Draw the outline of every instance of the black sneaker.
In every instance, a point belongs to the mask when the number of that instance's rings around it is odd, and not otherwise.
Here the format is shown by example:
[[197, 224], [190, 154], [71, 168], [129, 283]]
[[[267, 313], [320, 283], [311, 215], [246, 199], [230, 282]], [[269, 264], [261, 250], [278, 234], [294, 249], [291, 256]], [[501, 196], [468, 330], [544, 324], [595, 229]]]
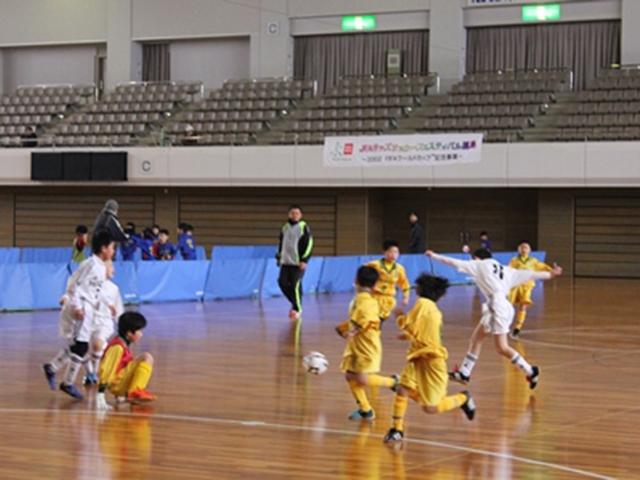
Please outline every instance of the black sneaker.
[[532, 366], [532, 373], [531, 375], [526, 377], [530, 385], [530, 389], [535, 389], [538, 383], [539, 379], [540, 371], [539, 367], [535, 366]]
[[84, 399], [84, 397], [78, 390], [75, 386], [76, 385], [67, 385], [63, 383], [61, 383], [59, 387], [60, 390], [77, 399], [80, 400]]
[[54, 372], [50, 364], [44, 364], [43, 363], [42, 368], [45, 374], [47, 381], [49, 385], [52, 390], [56, 390], [57, 389], [56, 380], [55, 378], [56, 372]]
[[521, 330], [516, 328], [507, 336], [513, 340], [514, 340], [518, 341], [520, 338]]
[[383, 439], [384, 444], [391, 444], [402, 441], [404, 437], [403, 432], [394, 428], [391, 428], [387, 433]]
[[456, 370], [457, 371], [449, 372], [448, 375], [450, 380], [460, 383], [464, 385], [468, 384], [471, 378], [467, 376]]
[[365, 411], [360, 409], [350, 414], [348, 418], [351, 420], [373, 420], [375, 417], [375, 413], [373, 409], [368, 411]]
[[460, 407], [470, 421], [474, 419], [476, 407], [474, 400], [468, 391], [460, 392], [466, 395], [467, 399], [465, 403]]
[[391, 388], [391, 389], [393, 392], [397, 392], [400, 384], [400, 376], [396, 374], [391, 375], [391, 377], [392, 378], [393, 378], [395, 383], [394, 384]]

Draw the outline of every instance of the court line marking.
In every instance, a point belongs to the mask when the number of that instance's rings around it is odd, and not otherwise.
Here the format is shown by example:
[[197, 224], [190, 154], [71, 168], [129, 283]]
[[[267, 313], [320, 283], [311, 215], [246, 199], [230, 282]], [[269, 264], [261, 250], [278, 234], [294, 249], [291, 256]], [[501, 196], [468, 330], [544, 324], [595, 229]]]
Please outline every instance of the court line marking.
[[[111, 412], [105, 412], [105, 414], [126, 417], [157, 419], [197, 423], [212, 423], [236, 425], [247, 427], [287, 430], [317, 432], [338, 435], [358, 436], [363, 434], [359, 432], [329, 428], [282, 424], [257, 421], [252, 421], [206, 417], [198, 417], [182, 415], [164, 414], [152, 414], [148, 415], [129, 412]], [[412, 438], [403, 440], [409, 443], [417, 444], [498, 458], [575, 474], [590, 478], [594, 478], [602, 480], [618, 480], [614, 477], [611, 477], [592, 472], [571, 467], [507, 454], [452, 444]], [[37, 409], [0, 408], [0, 413], [45, 413], [94, 415], [98, 416], [101, 412], [93, 410], [78, 410], [74, 411], [66, 410]], [[382, 439], [384, 435], [374, 434], [365, 435]]]

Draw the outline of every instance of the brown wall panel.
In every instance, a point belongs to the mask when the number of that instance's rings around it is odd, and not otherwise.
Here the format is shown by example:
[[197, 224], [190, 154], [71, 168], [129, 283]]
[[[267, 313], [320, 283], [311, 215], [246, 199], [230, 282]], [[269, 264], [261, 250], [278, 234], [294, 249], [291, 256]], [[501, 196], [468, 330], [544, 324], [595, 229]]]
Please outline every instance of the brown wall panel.
[[539, 190], [538, 231], [539, 249], [547, 251], [547, 262], [557, 263], [563, 267], [567, 275], [573, 274], [574, 210], [574, 196], [571, 191], [559, 190]]
[[5, 194], [0, 194], [0, 247], [12, 247], [14, 242], [14, 195], [10, 193]]
[[[33, 193], [18, 193], [15, 197], [15, 245], [19, 247], [70, 246], [75, 236], [75, 227], [79, 224], [85, 224], [91, 229], [97, 216], [102, 209], [109, 195], [69, 194], [60, 193], [54, 194], [38, 194], [34, 189]], [[114, 196], [120, 204], [119, 216], [122, 222], [132, 221], [139, 225], [149, 225], [153, 223], [154, 203], [152, 195], [134, 195], [130, 194]]]

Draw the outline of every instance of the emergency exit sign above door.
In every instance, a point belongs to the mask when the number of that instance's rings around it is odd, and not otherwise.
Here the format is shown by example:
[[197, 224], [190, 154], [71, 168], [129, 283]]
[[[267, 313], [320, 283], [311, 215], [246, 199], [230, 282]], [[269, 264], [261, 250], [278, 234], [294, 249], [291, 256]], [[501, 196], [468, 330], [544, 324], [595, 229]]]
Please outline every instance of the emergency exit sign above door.
[[556, 21], [561, 20], [561, 4], [544, 4], [546, 5], [522, 6], [522, 18], [523, 22], [535, 22]]
[[360, 16], [342, 16], [342, 31], [374, 30], [376, 27], [376, 19], [375, 15], [364, 15]]

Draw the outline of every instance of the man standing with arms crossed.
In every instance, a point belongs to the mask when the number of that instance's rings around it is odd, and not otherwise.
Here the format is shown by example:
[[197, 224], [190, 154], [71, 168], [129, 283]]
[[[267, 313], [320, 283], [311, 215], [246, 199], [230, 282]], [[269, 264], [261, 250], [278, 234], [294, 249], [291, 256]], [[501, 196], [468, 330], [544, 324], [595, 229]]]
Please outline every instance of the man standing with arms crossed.
[[292, 305], [288, 317], [292, 320], [299, 320], [302, 310], [301, 306], [302, 288], [302, 278], [313, 249], [313, 239], [310, 228], [302, 219], [303, 213], [301, 207], [297, 205], [293, 205], [289, 208], [288, 221], [282, 228], [280, 235], [279, 247], [276, 256], [277, 265], [281, 267], [278, 282], [284, 295]]

